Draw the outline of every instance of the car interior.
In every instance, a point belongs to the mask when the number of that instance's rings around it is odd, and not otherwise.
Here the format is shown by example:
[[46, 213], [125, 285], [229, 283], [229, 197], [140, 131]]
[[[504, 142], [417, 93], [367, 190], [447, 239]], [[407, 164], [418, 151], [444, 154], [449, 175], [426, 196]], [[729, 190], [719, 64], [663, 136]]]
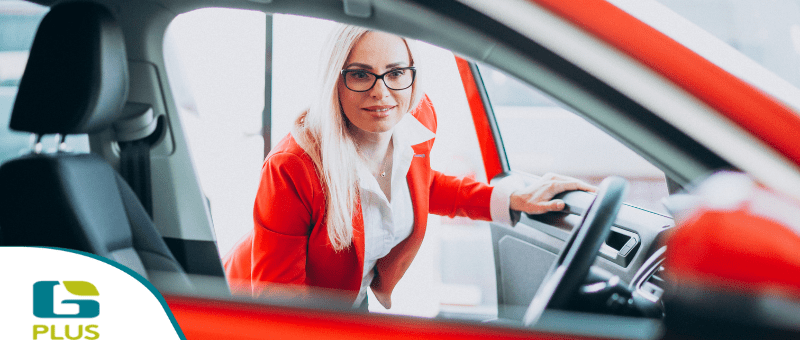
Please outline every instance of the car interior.
[[[212, 1], [182, 0], [66, 2], [39, 0], [34, 2], [49, 8], [36, 33], [10, 116], [10, 129], [36, 136], [31, 150], [0, 165], [0, 245], [61, 247], [83, 251], [117, 261], [138, 273], [165, 294], [188, 294], [233, 300], [225, 280], [208, 199], [201, 189], [165, 67], [164, 40], [168, 25], [179, 14], [206, 7], [229, 7], [278, 14], [306, 16], [369, 27], [416, 39], [448, 49], [469, 64], [476, 89], [483, 92], [483, 104], [490, 130], [499, 135], [477, 63], [486, 64], [544, 92], [641, 156], [664, 173], [670, 195], [717, 170], [738, 168], [652, 111], [650, 103], [629, 94], [636, 85], [609, 84], [561, 55], [560, 51], [502, 23], [462, 2], [408, 1], [311, 0], [300, 2], [271, 0]], [[666, 252], [661, 239], [676, 225], [671, 214], [685, 208], [677, 201], [667, 205], [668, 212], [658, 212], [625, 203], [628, 184], [622, 177], [609, 177], [600, 184], [597, 194], [576, 191], [560, 195], [568, 207], [562, 212], [522, 216], [516, 227], [489, 225], [496, 285], [497, 314], [479, 322], [506, 327], [534, 327], [543, 331], [611, 337], [654, 338], [662, 336], [667, 285], [662, 276]], [[500, 142], [499, 173], [486, 174], [493, 185], [505, 181], [534, 182], [539, 176], [511, 169]], [[89, 152], [67, 150], [66, 137], [88, 134]], [[572, 323], [574, 313], [593, 313], [597, 318], [578, 324]], [[53, 135], [58, 141], [54, 151], [41, 144]], [[556, 22], [554, 26], [579, 37], [584, 34]], [[457, 322], [475, 322], [476, 315], [458, 318]], [[292, 304], [280, 299], [255, 303]], [[608, 46], [594, 46], [595, 51], [609, 51]], [[545, 23], [556, 19], [540, 18]]]
[[[1, 220], [3, 245], [12, 246], [47, 246], [78, 250], [112, 259], [128, 267], [158, 285], [159, 272], [171, 272], [168, 286], [178, 290], [188, 290], [191, 286], [181, 266], [167, 247], [137, 195], [119, 172], [97, 155], [65, 152], [50, 154], [40, 153], [42, 135], [59, 134], [63, 143], [66, 135], [99, 131], [117, 126], [121, 136], [144, 140], [154, 131], [157, 123], [152, 117], [152, 110], [125, 101], [129, 86], [124, 41], [121, 30], [107, 9], [95, 3], [74, 3], [50, 12], [40, 24], [34, 48], [28, 62], [28, 71], [20, 84], [10, 125], [13, 130], [35, 133], [38, 142], [33, 153], [5, 162], [2, 169], [3, 202], [8, 206]], [[125, 120], [144, 112], [151, 112], [149, 121], [137, 118], [132, 122]], [[41, 205], [51, 208], [47, 214], [36, 213]], [[131, 131], [140, 133], [139, 139]]]

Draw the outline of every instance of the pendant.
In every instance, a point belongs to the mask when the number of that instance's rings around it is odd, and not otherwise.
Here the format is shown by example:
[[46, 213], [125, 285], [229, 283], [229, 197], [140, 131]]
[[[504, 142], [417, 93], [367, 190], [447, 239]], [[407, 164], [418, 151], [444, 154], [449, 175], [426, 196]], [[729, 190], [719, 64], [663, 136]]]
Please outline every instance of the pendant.
[[380, 173], [381, 178], [382, 177], [386, 177], [386, 172], [384, 171]]

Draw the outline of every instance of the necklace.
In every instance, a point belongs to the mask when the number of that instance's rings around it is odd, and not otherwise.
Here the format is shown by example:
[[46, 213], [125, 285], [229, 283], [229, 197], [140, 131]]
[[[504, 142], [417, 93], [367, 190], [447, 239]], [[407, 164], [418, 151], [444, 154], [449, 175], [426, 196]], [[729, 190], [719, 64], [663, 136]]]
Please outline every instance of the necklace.
[[386, 177], [386, 162], [387, 158], [385, 155], [384, 160], [381, 166], [382, 171], [380, 172], [380, 176], [382, 177]]
[[[382, 178], [385, 178], [387, 175], [387, 171], [389, 170], [387, 167], [387, 160], [392, 158], [393, 152], [393, 147], [392, 143], [390, 143], [386, 153], [382, 162], [379, 169], [377, 170], [381, 171], [377, 174]], [[360, 143], [356, 142], [356, 145], [359, 150], [359, 153], [361, 153], [362, 148]], [[363, 153], [362, 156], [363, 158]]]

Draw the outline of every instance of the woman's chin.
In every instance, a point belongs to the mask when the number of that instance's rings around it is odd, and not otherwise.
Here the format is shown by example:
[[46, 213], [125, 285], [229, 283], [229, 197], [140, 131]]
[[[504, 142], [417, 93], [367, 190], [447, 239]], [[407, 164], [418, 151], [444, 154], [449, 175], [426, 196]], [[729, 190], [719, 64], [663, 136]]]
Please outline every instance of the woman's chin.
[[392, 131], [394, 126], [393, 125], [391, 126], [377, 126], [369, 130], [366, 130], [367, 132], [379, 134], [382, 133], [387, 133]]
[[371, 124], [364, 124], [364, 126], [358, 126], [362, 131], [370, 133], [382, 133], [391, 132], [399, 120], [387, 118], [376, 122], [371, 122]]

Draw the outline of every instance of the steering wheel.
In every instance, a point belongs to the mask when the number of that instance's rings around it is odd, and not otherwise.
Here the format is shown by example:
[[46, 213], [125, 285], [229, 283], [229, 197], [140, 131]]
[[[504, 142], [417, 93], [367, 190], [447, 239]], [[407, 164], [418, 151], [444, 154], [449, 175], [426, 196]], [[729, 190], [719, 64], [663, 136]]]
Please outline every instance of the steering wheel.
[[598, 188], [596, 197], [584, 215], [580, 226], [571, 236], [534, 296], [523, 318], [523, 323], [526, 327], [536, 323], [546, 308], [561, 309], [567, 306], [570, 300], [577, 292], [580, 286], [584, 282], [601, 246], [608, 237], [610, 232], [610, 226], [614, 221], [623, 201], [628, 185], [627, 181], [620, 177], [612, 176], [603, 180]]

